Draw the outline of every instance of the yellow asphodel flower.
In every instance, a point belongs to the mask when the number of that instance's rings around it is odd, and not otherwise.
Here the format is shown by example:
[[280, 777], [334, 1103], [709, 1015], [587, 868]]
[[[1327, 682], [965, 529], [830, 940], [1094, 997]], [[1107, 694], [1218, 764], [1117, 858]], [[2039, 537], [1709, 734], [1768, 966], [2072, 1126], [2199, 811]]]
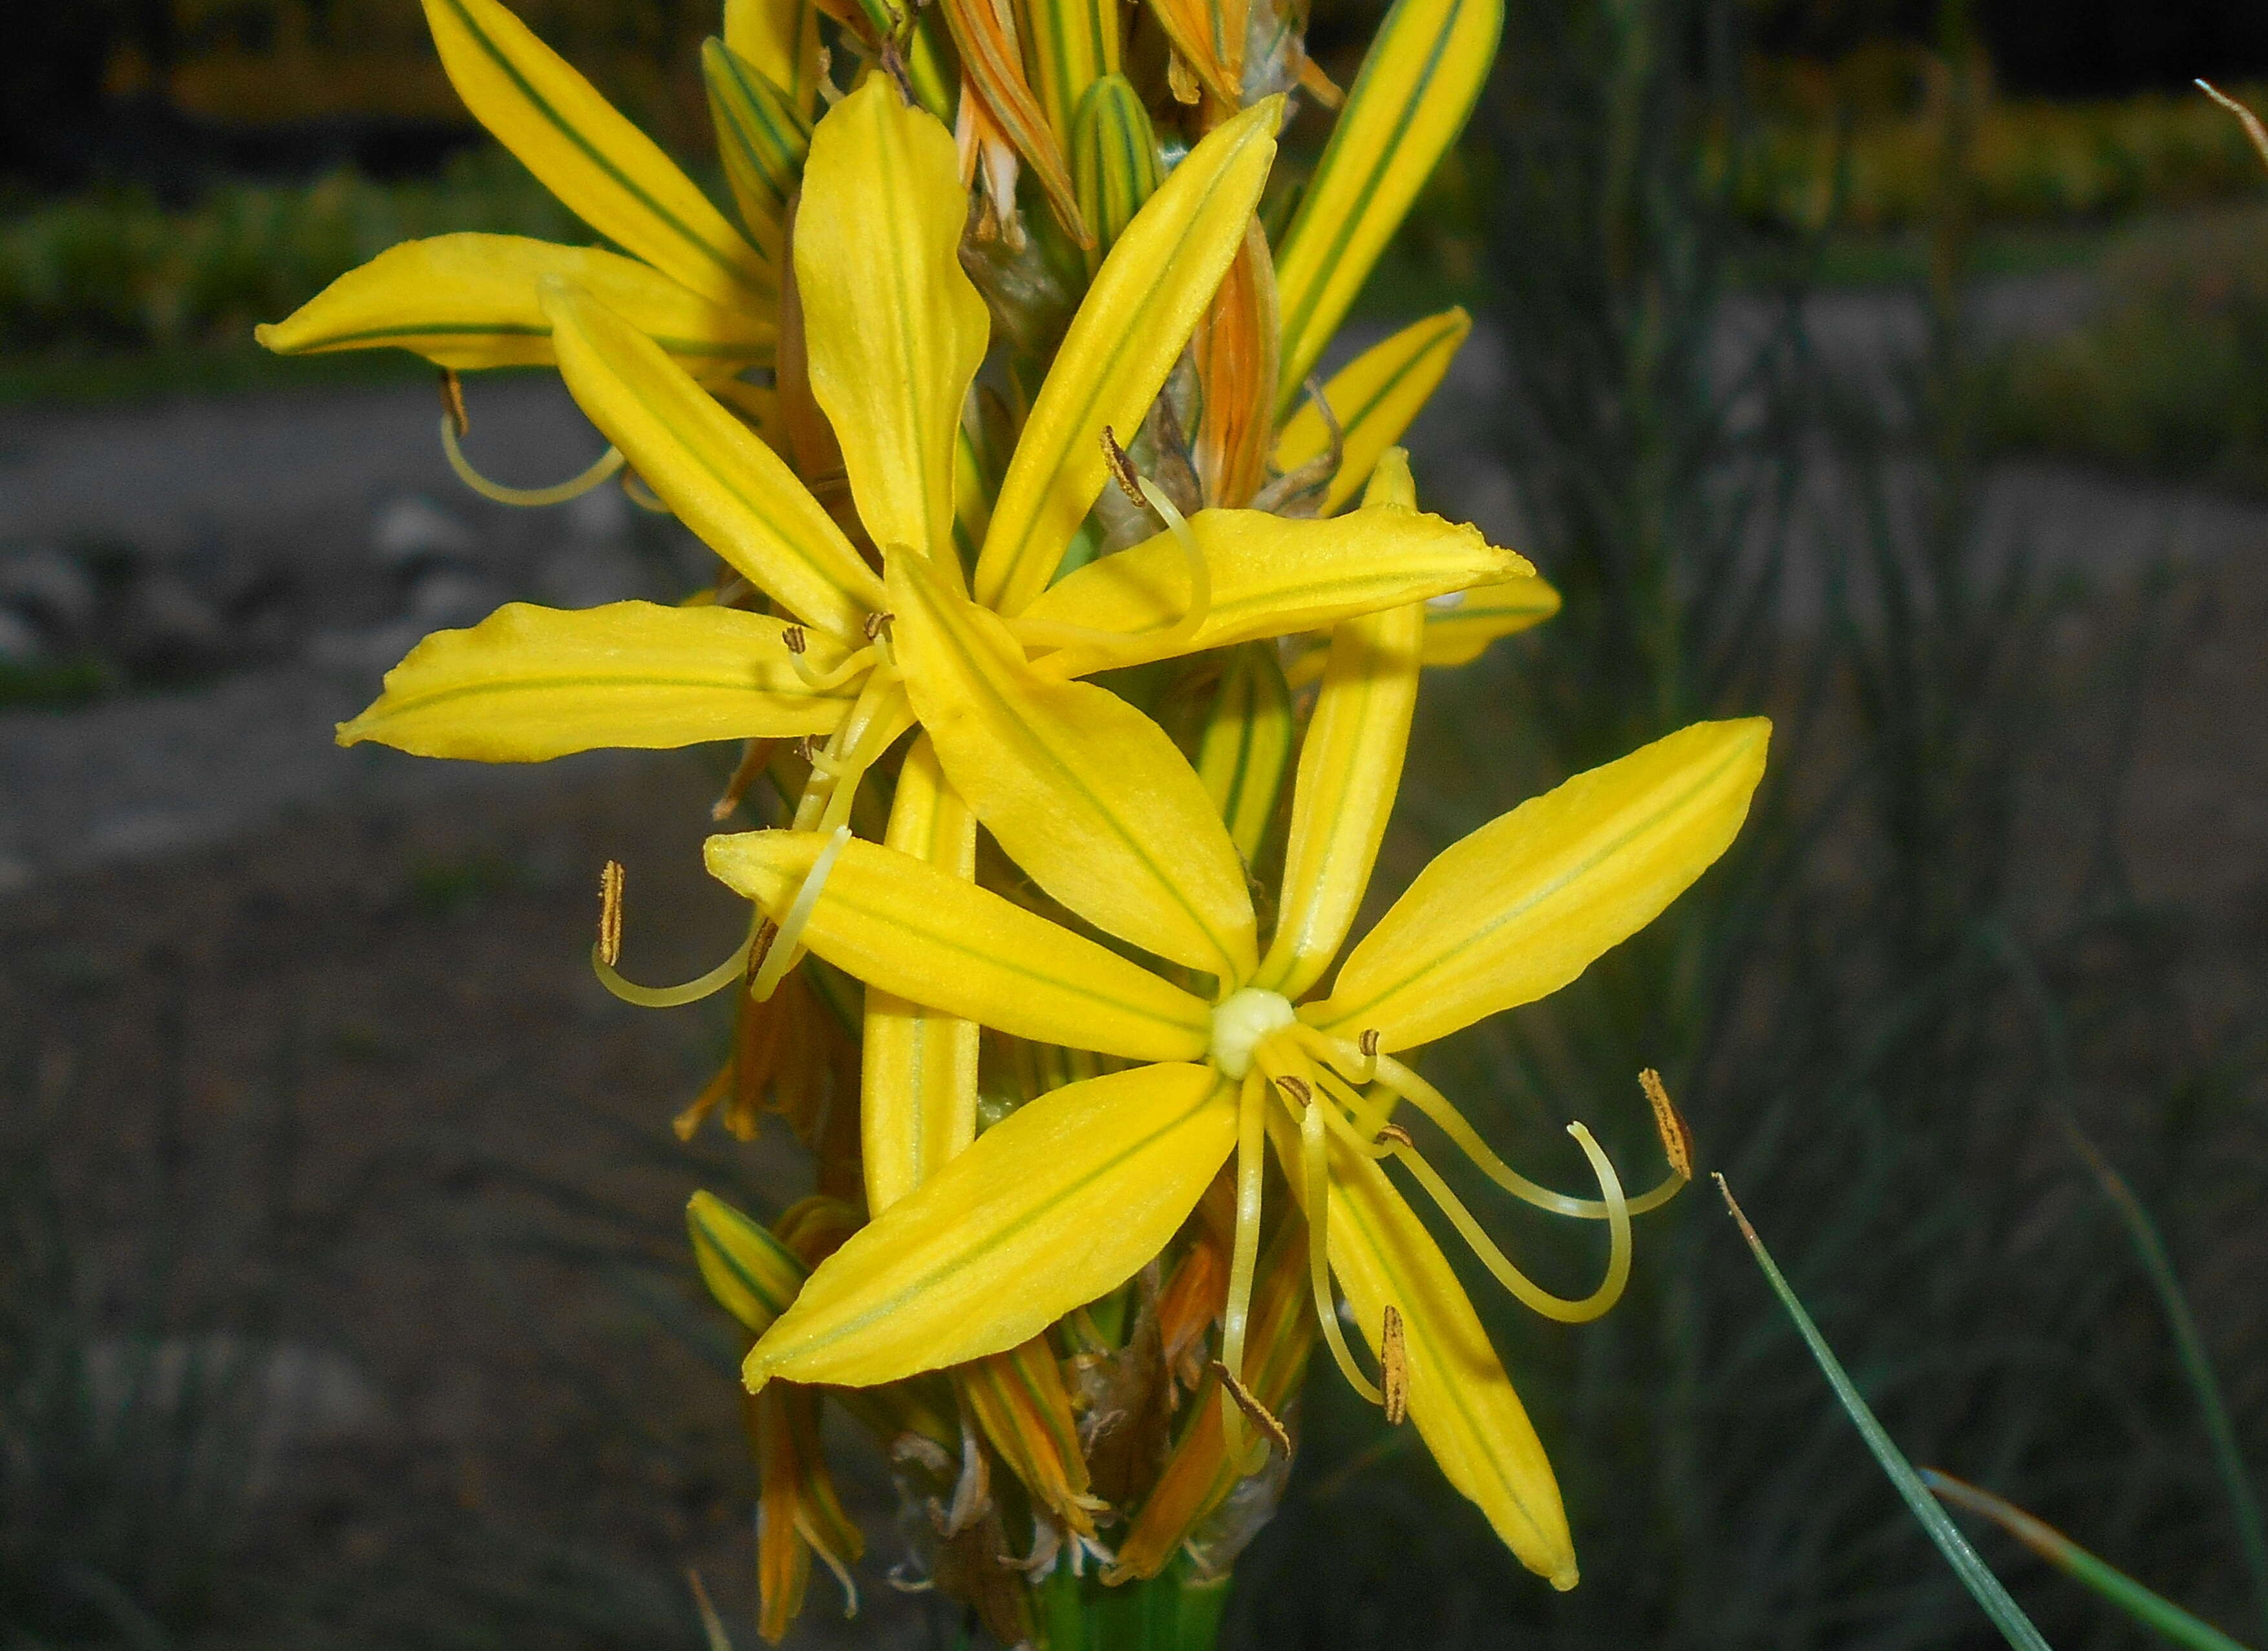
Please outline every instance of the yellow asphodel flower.
[[[555, 358], [540, 286], [546, 277], [567, 278], [591, 291], [706, 381], [722, 384], [750, 365], [770, 362], [776, 334], [779, 202], [736, 186], [746, 235], [652, 142], [498, 0], [423, 0], [428, 23], [449, 78], [473, 115], [569, 209], [623, 251], [563, 246], [519, 236], [464, 232], [401, 243], [342, 277], [284, 321], [256, 329], [264, 346], [284, 355], [399, 346], [452, 370], [549, 363]], [[755, 94], [779, 129], [787, 159], [798, 151], [817, 92], [815, 77], [799, 84], [793, 46], [780, 40], [780, 8], [757, 0], [730, 0], [724, 36], [710, 54], [739, 77], [724, 84], [762, 83]], [[720, 129], [729, 169], [737, 150]]]
[[[1447, 1100], [1393, 1055], [1560, 987], [1657, 914], [1730, 844], [1762, 773], [1769, 726], [1760, 719], [1694, 725], [1530, 801], [1444, 851], [1351, 953], [1327, 996], [1314, 996], [1358, 911], [1398, 784], [1422, 657], [1422, 604], [1341, 623], [1300, 760], [1278, 920], [1262, 953], [1243, 865], [1201, 782], [1161, 730], [1103, 691], [1021, 664], [1000, 624], [907, 562], [892, 564], [900, 654], [946, 774], [1030, 876], [1074, 914], [1122, 941], [1213, 980], [1209, 999], [1045, 917], [893, 848], [792, 829], [711, 838], [709, 866], [818, 955], [881, 992], [1021, 1038], [1149, 1063], [1056, 1090], [1017, 1110], [884, 1211], [823, 1265], [748, 1357], [746, 1376], [860, 1387], [1016, 1346], [1066, 1312], [1115, 1288], [1166, 1245], [1226, 1160], [1234, 1156], [1240, 1197], [1221, 1361], [1239, 1374], [1257, 1249], [1264, 1141], [1270, 1141], [1307, 1215], [1318, 1324], [1351, 1383], [1381, 1398], [1342, 1338], [1331, 1275], [1442, 1469], [1525, 1563], [1565, 1588], [1576, 1574], [1550, 1465], [1454, 1272], [1379, 1162], [1397, 1157], [1504, 1285], [1534, 1310], [1572, 1320], [1605, 1310], [1628, 1275], [1628, 1212], [1666, 1199], [1678, 1181], [1628, 1202], [1595, 1143], [1575, 1126], [1605, 1196], [1581, 1200], [1537, 1186], [1498, 1160]], [[1564, 1302], [1529, 1281], [1490, 1240], [1390, 1116], [1397, 1099], [1412, 1102], [1498, 1183], [1546, 1208], [1610, 1223], [1608, 1278], [1590, 1299]], [[1394, 454], [1372, 485], [1375, 503], [1407, 508], [1407, 472]]]
[[[790, 618], [774, 618], [714, 604], [674, 608], [632, 601], [573, 613], [514, 603], [475, 628], [430, 636], [388, 674], [383, 696], [339, 730], [342, 744], [373, 739], [422, 754], [497, 761], [541, 759], [595, 746], [666, 747], [731, 737], [830, 736], [795, 823], [828, 830], [846, 818], [856, 780], [914, 720], [884, 622], [895, 600], [852, 539], [777, 455], [637, 328], [572, 283], [549, 279], [543, 301], [562, 373], [585, 410], [676, 515]], [[1270, 99], [1215, 128], [1145, 205], [1106, 260], [1037, 395], [989, 515], [975, 569], [978, 595], [1009, 613], [1032, 647], [1056, 647], [1065, 669], [1083, 671], [1330, 624], [1343, 617], [1525, 574], [1528, 564], [1466, 528], [1405, 508], [1360, 511], [1328, 521], [1292, 521], [1251, 510], [1207, 510], [1082, 572], [1037, 602], [1108, 473], [1106, 432], [1139, 424], [1240, 242], [1271, 161], [1280, 100]], [[988, 314], [957, 258], [966, 206], [951, 134], [879, 75], [836, 104], [813, 132], [793, 245], [813, 390], [835, 429], [865, 539], [958, 591], [954, 476], [962, 404], [988, 345]], [[1143, 600], [1160, 589], [1174, 605], [1161, 616]]]

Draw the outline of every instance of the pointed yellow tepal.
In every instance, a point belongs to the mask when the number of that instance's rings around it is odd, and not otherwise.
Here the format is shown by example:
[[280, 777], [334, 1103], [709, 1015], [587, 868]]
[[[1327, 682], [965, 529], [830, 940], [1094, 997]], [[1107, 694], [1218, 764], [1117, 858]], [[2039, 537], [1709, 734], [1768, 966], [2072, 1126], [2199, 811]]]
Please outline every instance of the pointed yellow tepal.
[[814, 129], [793, 241], [798, 290], [804, 311], [810, 381], [841, 447], [859, 517], [878, 546], [903, 545], [934, 557], [951, 558], [955, 437], [966, 393], [987, 349], [990, 319], [983, 301], [959, 265], [958, 248], [968, 210], [953, 136], [930, 114], [902, 103], [889, 76], [877, 74], [836, 105]]

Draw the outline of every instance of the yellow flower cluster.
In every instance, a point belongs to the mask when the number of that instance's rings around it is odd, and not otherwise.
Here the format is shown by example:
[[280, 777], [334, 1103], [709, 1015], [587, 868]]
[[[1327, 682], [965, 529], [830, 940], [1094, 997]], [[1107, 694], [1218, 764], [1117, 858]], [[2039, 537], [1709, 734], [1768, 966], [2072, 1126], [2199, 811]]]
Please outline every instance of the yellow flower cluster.
[[[525, 762], [590, 748], [747, 742], [726, 813], [768, 774], [784, 824], [711, 839], [709, 869], [753, 904], [748, 941], [703, 980], [656, 991], [614, 973], [615, 908], [596, 966], [622, 995], [665, 1005], [731, 987], [739, 1016], [731, 1059], [680, 1125], [783, 1112], [815, 1150], [818, 1190], [767, 1229], [703, 1193], [689, 1214], [703, 1276], [747, 1331], [766, 1634], [784, 1633], [817, 1556], [845, 1580], [861, 1545], [820, 1452], [822, 1398], [872, 1427], [926, 1521], [921, 1578], [968, 1603], [1004, 1641], [1034, 1638], [1038, 1579], [1099, 1565], [1103, 1581], [1222, 1576], [1281, 1488], [1307, 1354], [1319, 1334], [1349, 1383], [1418, 1430], [1442, 1470], [1529, 1567], [1565, 1588], [1576, 1567], [1550, 1465], [1462, 1286], [1402, 1187], [1419, 1188], [1502, 1284], [1535, 1310], [1573, 1321], [1606, 1310], [1628, 1276], [1631, 1215], [1675, 1194], [1687, 1166], [1635, 1199], [1580, 1125], [1601, 1197], [1552, 1192], [1512, 1170], [1400, 1054], [1560, 987], [1658, 914], [1725, 849], [1763, 773], [1763, 723], [1697, 724], [1525, 803], [1441, 854], [1342, 960], [1395, 798], [1420, 679], [1555, 612], [1558, 598], [1523, 558], [1420, 509], [1400, 438], [1469, 330], [1461, 311], [1421, 320], [1316, 383], [1322, 349], [1478, 92], [1502, 25], [1495, 0], [1399, 0], [1344, 97], [1306, 57], [1289, 0], [732, 0], [703, 62], [737, 224], [496, 0], [424, 0], [444, 64], [476, 116], [618, 252], [467, 234], [396, 246], [261, 334], [278, 351], [409, 347], [448, 371], [550, 362], [613, 451], [577, 488], [626, 472], [721, 558], [716, 586], [676, 608], [630, 601], [575, 613], [518, 604], [419, 644], [341, 736], [442, 757]], [[1404, 1104], [1500, 1186], [1609, 1232], [1606, 1279], [1580, 1302], [1546, 1294], [1502, 1254], [1395, 1115]], [[1328, 147], [1304, 180], [1278, 179], [1277, 141], [1292, 97], [1338, 110]]]

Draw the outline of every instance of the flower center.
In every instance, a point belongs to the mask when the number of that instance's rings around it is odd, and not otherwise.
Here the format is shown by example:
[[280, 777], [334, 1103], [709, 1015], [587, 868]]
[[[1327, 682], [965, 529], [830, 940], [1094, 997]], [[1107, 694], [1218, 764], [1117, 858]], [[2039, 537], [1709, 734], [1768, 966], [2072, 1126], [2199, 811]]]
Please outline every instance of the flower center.
[[1249, 1071], [1255, 1048], [1268, 1035], [1292, 1023], [1296, 1017], [1290, 1002], [1279, 994], [1248, 987], [1231, 994], [1213, 1009], [1211, 1052], [1211, 1061], [1226, 1077], [1241, 1080]]

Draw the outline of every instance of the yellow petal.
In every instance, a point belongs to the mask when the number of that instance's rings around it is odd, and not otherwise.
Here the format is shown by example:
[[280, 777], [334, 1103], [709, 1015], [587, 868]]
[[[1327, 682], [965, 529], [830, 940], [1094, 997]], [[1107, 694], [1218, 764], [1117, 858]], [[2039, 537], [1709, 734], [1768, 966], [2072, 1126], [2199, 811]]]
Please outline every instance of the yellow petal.
[[[1138, 92], [1123, 77], [1114, 73], [1091, 84], [1076, 107], [1070, 142], [1075, 186], [1082, 211], [1096, 243], [1084, 251], [1090, 278], [1162, 180], [1155, 132]], [[1116, 0], [1104, 0], [1114, 17]], [[1083, 0], [1070, 0], [1070, 4], [1083, 6]]]
[[805, 1265], [785, 1244], [756, 1222], [704, 1190], [693, 1193], [686, 1214], [697, 1267], [715, 1299], [754, 1335], [761, 1336], [793, 1300], [807, 1273]]
[[1120, 1284], [1164, 1247], [1227, 1156], [1235, 1132], [1234, 1093], [1209, 1066], [1171, 1064], [1139, 1068], [1058, 1089], [1010, 1114], [929, 1181], [850, 1240], [811, 1275], [794, 1304], [750, 1354], [743, 1375], [752, 1390], [774, 1378], [864, 1387], [1010, 1348], [1038, 1334], [1057, 1317]]
[[1429, 667], [1462, 665], [1476, 658], [1495, 640], [1530, 628], [1551, 618], [1562, 606], [1559, 592], [1542, 577], [1531, 576], [1475, 587], [1437, 598], [1427, 606], [1423, 663]]
[[439, 365], [462, 371], [503, 366], [549, 364], [554, 360], [550, 323], [540, 304], [539, 286], [544, 276], [562, 276], [585, 287], [698, 378], [715, 378], [771, 356], [774, 328], [744, 307], [719, 305], [697, 296], [646, 265], [601, 249], [565, 246], [523, 237], [462, 233], [401, 243], [344, 275], [283, 321], [254, 329], [259, 343], [285, 356], [391, 346], [412, 350]]
[[[537, 761], [596, 747], [672, 748], [709, 740], [792, 736], [831, 731], [852, 702], [854, 685], [815, 693], [791, 667], [778, 618], [716, 606], [674, 608], [632, 600], [577, 612], [509, 603], [475, 627], [431, 634], [387, 675], [382, 696], [337, 731], [342, 745], [372, 740], [420, 755], [498, 762]], [[821, 671], [840, 661], [814, 637], [807, 659]]]
[[1499, 1537], [1521, 1562], [1563, 1590], [1575, 1586], [1578, 1570], [1564, 1508], [1549, 1459], [1462, 1286], [1436, 1243], [1377, 1164], [1331, 1137], [1329, 1259], [1373, 1354], [1380, 1351], [1384, 1310], [1391, 1304], [1403, 1317], [1409, 1414], [1449, 1483], [1478, 1506]]
[[1241, 980], [1256, 959], [1254, 917], [1242, 868], [1211, 799], [1184, 758], [1154, 722], [1103, 688], [1040, 677], [996, 617], [952, 591], [924, 561], [899, 554], [887, 567], [896, 652], [917, 715], [930, 733], [947, 776], [1012, 860], [1070, 910], [1144, 949], [1227, 980]]
[[[1360, 491], [1381, 452], [1397, 443], [1435, 391], [1471, 328], [1470, 318], [1462, 308], [1454, 308], [1411, 325], [1365, 352], [1331, 378], [1324, 386], [1324, 398], [1343, 431], [1343, 461], [1327, 489], [1322, 514], [1332, 515]], [[1278, 471], [1290, 472], [1323, 454], [1330, 444], [1325, 420], [1300, 386], [1299, 408], [1278, 436], [1272, 461]]]
[[1273, 823], [1283, 781], [1298, 735], [1291, 693], [1272, 645], [1251, 642], [1233, 649], [1224, 666], [1217, 698], [1199, 739], [1197, 770], [1246, 865], [1257, 862], [1267, 831]]
[[[1210, 1046], [1211, 1011], [1197, 999], [1100, 945], [941, 869], [886, 848], [855, 839], [843, 843], [801, 938], [810, 950], [869, 985], [1028, 1039], [1145, 1060], [1194, 1060]], [[793, 901], [827, 837], [819, 833], [775, 831], [711, 837], [705, 860], [711, 873], [778, 919]]]
[[1099, 438], [1106, 427], [1130, 441], [1238, 249], [1274, 156], [1283, 99], [1271, 96], [1216, 128], [1186, 158], [1144, 206], [1109, 253], [1075, 316], [1033, 407], [1002, 484], [976, 572], [978, 599], [1002, 613], [1018, 613], [1045, 589], [1108, 474]]
[[1455, 140], [1489, 72], [1503, 24], [1503, 0], [1397, 0], [1375, 37], [1278, 253], [1278, 271], [1283, 330], [1283, 380], [1278, 408], [1288, 408], [1440, 157]]
[[[1401, 506], [1380, 504], [1326, 521], [1295, 520], [1250, 510], [1205, 510], [1190, 518], [1211, 582], [1209, 612], [1194, 636], [1174, 648], [1166, 633], [1189, 603], [1189, 561], [1171, 534], [1162, 534], [1081, 568], [1049, 590], [1026, 611], [1027, 619], [1127, 635], [1133, 639], [1110, 657], [1113, 665], [1330, 626], [1345, 618], [1531, 571], [1524, 558], [1488, 545], [1476, 529]], [[1154, 647], [1141, 639], [1145, 632], [1157, 634]]]
[[[865, 995], [862, 1072], [861, 1125], [865, 1182], [869, 1211], [878, 1215], [965, 1148], [975, 1136], [979, 1027], [977, 1024], [873, 987]], [[945, 781], [928, 737], [917, 739], [900, 772], [885, 845], [965, 881], [975, 877], [976, 825], [975, 817]]]
[[586, 294], [557, 284], [546, 291], [546, 309], [553, 319], [561, 371], [579, 406], [687, 526], [756, 585], [807, 622], [842, 638], [857, 638], [865, 618], [881, 602], [881, 584], [826, 511], [762, 441], [677, 368], [637, 330]]
[[1695, 724], [1572, 780], [1484, 826], [1440, 854], [1350, 956], [1328, 1001], [1302, 1011], [1302, 1018], [1351, 1037], [1374, 1028], [1388, 1053], [1433, 1040], [1497, 1011], [1540, 998], [1572, 980], [1595, 958], [1650, 921], [1722, 854], [1737, 832], [1764, 769], [1770, 725], [1763, 717]]
[[762, 258], [663, 151], [497, 0], [424, 0], [425, 13], [446, 70], [470, 112], [556, 196], [600, 233], [714, 304], [746, 305], [768, 304], [775, 283]]
[[961, 268], [957, 250], [968, 212], [953, 135], [928, 114], [902, 104], [889, 77], [878, 74], [838, 103], [814, 128], [794, 236], [797, 290], [802, 306], [811, 384], [839, 442], [861, 519], [878, 545], [902, 544], [926, 554], [950, 556], [955, 439], [964, 397], [988, 345], [989, 317], [983, 301]]
[[725, 0], [722, 38], [725, 46], [766, 77], [773, 86], [787, 95], [791, 107], [808, 120], [818, 99], [819, 7], [810, 0]]
[[1410, 605], [1342, 624], [1334, 633], [1322, 686], [1300, 754], [1278, 927], [1255, 983], [1295, 1001], [1325, 972], [1360, 906], [1397, 792], [1417, 696], [1425, 607]]
[[712, 36], [702, 48], [703, 72], [721, 163], [745, 228], [775, 268], [780, 257], [787, 203], [799, 183], [809, 140], [809, 123], [795, 108], [790, 98], [754, 65]]
[[1241, 30], [1232, 40], [1223, 26], [1226, 7], [1211, 4], [1210, 0], [1150, 0], [1150, 9], [1162, 27], [1176, 55], [1218, 103], [1233, 108], [1241, 102], [1239, 76], [1230, 62], [1232, 55], [1241, 59], [1243, 44]]

